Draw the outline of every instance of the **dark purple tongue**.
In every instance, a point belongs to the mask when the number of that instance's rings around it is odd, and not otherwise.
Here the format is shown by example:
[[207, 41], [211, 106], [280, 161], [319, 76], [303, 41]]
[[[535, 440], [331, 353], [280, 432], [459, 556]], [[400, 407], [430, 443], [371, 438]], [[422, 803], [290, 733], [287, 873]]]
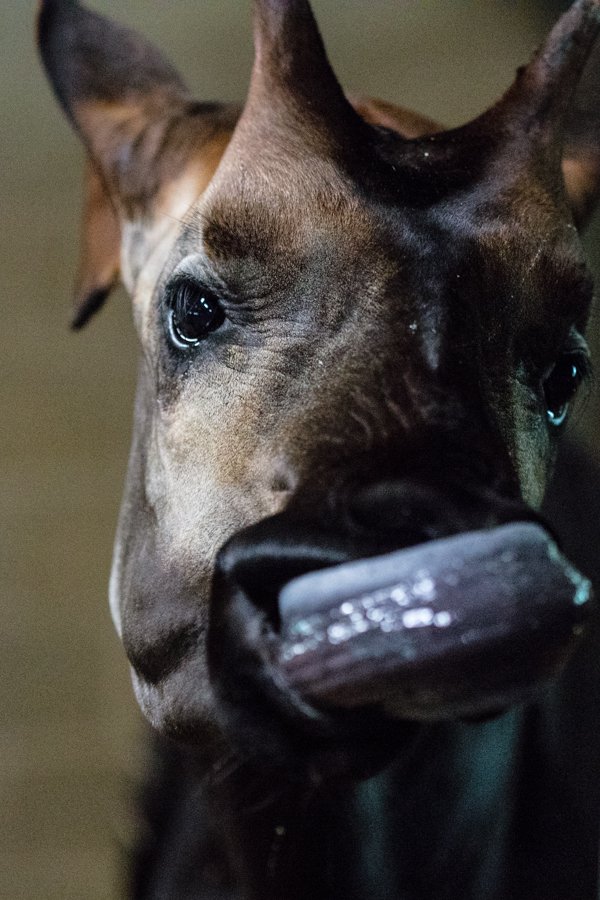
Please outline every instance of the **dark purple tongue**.
[[541, 684], [560, 671], [592, 607], [591, 583], [572, 567], [543, 528], [534, 524], [519, 523], [436, 541], [378, 557], [348, 563], [300, 576], [284, 586], [279, 597], [282, 626], [281, 669], [289, 685], [310, 701], [326, 707], [347, 708], [377, 705], [387, 714], [398, 718], [431, 719], [484, 715], [529, 696]]

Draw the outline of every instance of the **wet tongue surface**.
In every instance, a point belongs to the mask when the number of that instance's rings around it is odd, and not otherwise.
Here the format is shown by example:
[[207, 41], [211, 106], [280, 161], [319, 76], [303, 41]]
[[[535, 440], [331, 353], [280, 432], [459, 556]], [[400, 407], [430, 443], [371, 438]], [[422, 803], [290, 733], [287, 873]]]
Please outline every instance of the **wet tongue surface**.
[[288, 583], [280, 592], [281, 636], [280, 667], [288, 684], [317, 705], [347, 709], [374, 705], [396, 718], [433, 719], [483, 715], [528, 696], [563, 666], [592, 606], [591, 584], [568, 563], [544, 528], [531, 523], [516, 523], [485, 531], [466, 533], [381, 556], [352, 562], [301, 576]]

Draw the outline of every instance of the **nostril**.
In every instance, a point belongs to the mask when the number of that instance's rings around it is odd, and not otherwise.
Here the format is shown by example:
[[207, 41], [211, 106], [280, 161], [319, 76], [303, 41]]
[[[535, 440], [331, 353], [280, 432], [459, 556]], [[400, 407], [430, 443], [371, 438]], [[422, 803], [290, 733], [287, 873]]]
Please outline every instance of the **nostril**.
[[272, 462], [270, 474], [270, 489], [275, 494], [284, 494], [289, 495], [293, 493], [297, 487], [298, 479], [297, 474], [292, 466], [283, 458], [279, 458]]
[[280, 514], [257, 524], [241, 532], [228, 542], [219, 553], [216, 569], [218, 577], [224, 579], [230, 589], [240, 589], [253, 605], [266, 614], [274, 628], [279, 628], [278, 597], [283, 586], [298, 576], [347, 561], [351, 555], [337, 536], [289, 522], [284, 514]]
[[272, 473], [271, 489], [273, 493], [291, 493], [292, 489], [291, 484], [284, 474], [280, 473]]

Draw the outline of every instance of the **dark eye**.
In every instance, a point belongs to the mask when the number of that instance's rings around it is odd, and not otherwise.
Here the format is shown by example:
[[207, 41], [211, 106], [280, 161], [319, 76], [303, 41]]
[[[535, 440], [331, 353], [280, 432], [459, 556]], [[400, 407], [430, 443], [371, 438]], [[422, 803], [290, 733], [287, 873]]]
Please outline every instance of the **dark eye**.
[[212, 291], [203, 288], [191, 281], [182, 281], [170, 290], [167, 300], [167, 318], [169, 335], [173, 344], [180, 348], [188, 348], [196, 346], [212, 332], [218, 329], [224, 323], [225, 315], [219, 299]]
[[561, 426], [565, 421], [568, 413], [569, 405], [586, 375], [590, 365], [587, 357], [580, 353], [564, 353], [551, 371], [544, 384], [544, 390], [548, 420], [555, 427]]

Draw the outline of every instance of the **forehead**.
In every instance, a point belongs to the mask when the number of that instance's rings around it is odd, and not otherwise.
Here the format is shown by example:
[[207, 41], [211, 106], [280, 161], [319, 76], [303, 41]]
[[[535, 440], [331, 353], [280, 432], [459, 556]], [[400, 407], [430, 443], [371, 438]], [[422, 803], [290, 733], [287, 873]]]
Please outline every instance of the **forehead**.
[[345, 238], [366, 241], [370, 239], [374, 222], [358, 186], [327, 158], [309, 156], [295, 165], [286, 159], [264, 171], [259, 168], [250, 173], [243, 170], [241, 176], [216, 185], [196, 211], [203, 224], [203, 232], [208, 250], [218, 256], [226, 256], [230, 254], [268, 256], [270, 247], [277, 251], [299, 252], [314, 245], [319, 238], [324, 240], [333, 235], [339, 243]]
[[255, 171], [214, 184], [190, 211], [177, 241], [176, 256], [200, 253], [208, 264], [233, 291], [266, 293], [288, 287], [308, 276], [328, 281], [330, 277], [343, 278], [344, 272], [356, 269], [362, 259], [362, 268], [376, 273], [386, 262], [376, 217], [356, 187], [328, 161], [320, 160], [317, 164], [305, 167], [301, 172], [275, 167], [268, 172]]
[[578, 233], [571, 221], [559, 208], [536, 206], [524, 204], [520, 207], [506, 206], [464, 224], [466, 253], [462, 261], [469, 274], [502, 301], [507, 315], [514, 314], [526, 325], [545, 324], [551, 325], [553, 320], [567, 319], [583, 326], [593, 291], [592, 278], [585, 260]]
[[180, 253], [200, 252], [236, 288], [252, 290], [252, 281], [260, 282], [263, 289], [282, 287], [310, 272], [327, 282], [331, 275], [344, 280], [344, 273], [356, 273], [380, 283], [404, 277], [405, 287], [419, 293], [431, 287], [433, 296], [451, 296], [463, 290], [475, 292], [475, 299], [484, 304], [489, 291], [502, 298], [508, 311], [511, 307], [535, 318], [552, 308], [569, 316], [584, 318], [591, 296], [591, 281], [577, 233], [566, 207], [546, 189], [532, 181], [497, 192], [486, 182], [455, 194], [449, 191], [441, 202], [399, 204], [397, 185], [379, 186], [372, 195], [329, 160], [311, 158], [291, 174], [287, 166], [242, 171], [212, 186], [189, 214], [178, 243]]
[[450, 287], [450, 295], [470, 295], [473, 304], [489, 311], [500, 309], [508, 322], [552, 325], [552, 319], [566, 317], [583, 326], [593, 291], [592, 278], [586, 263], [579, 235], [560, 189], [552, 190], [533, 177], [506, 178], [499, 184], [492, 178], [483, 178], [456, 192], [449, 192], [442, 202], [434, 202], [423, 210], [420, 222], [422, 239], [430, 248], [431, 259], [429, 269], [439, 272]]

